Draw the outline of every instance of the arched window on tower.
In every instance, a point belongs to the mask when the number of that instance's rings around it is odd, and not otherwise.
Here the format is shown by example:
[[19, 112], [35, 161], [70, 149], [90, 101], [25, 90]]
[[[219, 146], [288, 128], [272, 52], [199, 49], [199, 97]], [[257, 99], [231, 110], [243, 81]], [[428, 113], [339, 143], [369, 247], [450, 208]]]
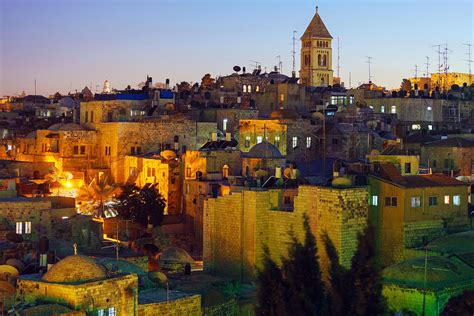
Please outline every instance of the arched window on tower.
[[322, 65], [321, 56], [322, 55], [318, 54], [318, 66], [321, 66]]
[[322, 63], [324, 67], [325, 66], [327, 65], [327, 59], [326, 55], [323, 55]]
[[252, 86], [250, 85], [248, 85], [247, 88], [248, 93], [251, 93], [252, 91]]
[[244, 83], [243, 88], [243, 92], [246, 93], [247, 91], [247, 87]]
[[228, 165], [224, 165], [222, 169], [222, 177], [224, 178], [228, 178], [229, 174], [229, 167]]

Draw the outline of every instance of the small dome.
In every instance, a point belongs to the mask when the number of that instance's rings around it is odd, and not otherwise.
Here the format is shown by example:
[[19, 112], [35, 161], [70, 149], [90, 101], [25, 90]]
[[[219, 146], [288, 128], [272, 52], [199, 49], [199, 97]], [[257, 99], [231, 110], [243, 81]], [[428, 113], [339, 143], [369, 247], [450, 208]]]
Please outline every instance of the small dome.
[[169, 263], [179, 263], [184, 264], [188, 263], [193, 264], [194, 260], [184, 249], [176, 247], [171, 247], [162, 252], [159, 261], [161, 261]]
[[170, 150], [165, 150], [160, 153], [160, 156], [167, 160], [175, 159], [177, 157], [176, 153]]
[[78, 255], [72, 255], [63, 259], [54, 265], [43, 275], [42, 280], [47, 282], [60, 283], [85, 282], [99, 279], [103, 279], [107, 277], [107, 272], [105, 267], [99, 264], [93, 259], [86, 256]]
[[280, 109], [274, 111], [270, 114], [270, 118], [275, 119], [298, 119], [300, 118], [298, 114], [293, 110], [287, 109]]
[[282, 158], [282, 155], [277, 147], [267, 141], [261, 141], [263, 142], [257, 144], [253, 146], [247, 154], [248, 157], [255, 158]]
[[74, 131], [85, 130], [81, 125], [73, 123], [58, 123], [51, 125], [48, 129], [48, 130], [61, 131]]

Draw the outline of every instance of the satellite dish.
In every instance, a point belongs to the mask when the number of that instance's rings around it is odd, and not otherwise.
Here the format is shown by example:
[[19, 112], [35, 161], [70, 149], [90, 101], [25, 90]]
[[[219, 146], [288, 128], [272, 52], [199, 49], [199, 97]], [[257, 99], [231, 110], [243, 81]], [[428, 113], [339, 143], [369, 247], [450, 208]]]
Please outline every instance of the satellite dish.
[[292, 173], [292, 169], [290, 168], [285, 168], [284, 172], [283, 173], [284, 177], [288, 179], [291, 178]]
[[241, 67], [236, 65], [236, 66], [233, 67], [233, 69], [236, 73], [237, 72], [241, 71]]
[[17, 244], [23, 242], [23, 239], [21, 235], [17, 234], [14, 232], [8, 232], [6, 235], [6, 239], [11, 242]]
[[163, 273], [159, 271], [153, 271], [148, 273], [148, 276], [150, 279], [152, 281], [159, 284], [165, 284], [168, 280], [167, 276]]
[[18, 270], [14, 267], [9, 265], [0, 265], [0, 280], [7, 281], [8, 281], [12, 278], [15, 278], [19, 276], [19, 274]]
[[165, 110], [170, 111], [174, 111], [176, 108], [174, 104], [170, 102], [166, 103], [164, 106]]

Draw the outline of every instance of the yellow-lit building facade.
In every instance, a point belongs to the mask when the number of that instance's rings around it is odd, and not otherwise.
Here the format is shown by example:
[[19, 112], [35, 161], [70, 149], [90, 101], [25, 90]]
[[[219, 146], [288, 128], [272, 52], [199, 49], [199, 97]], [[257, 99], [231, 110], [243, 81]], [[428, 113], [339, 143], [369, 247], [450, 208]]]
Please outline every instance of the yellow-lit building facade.
[[447, 73], [432, 73], [430, 77], [423, 77], [411, 78], [409, 79], [412, 84], [413, 89], [415, 84], [418, 84], [418, 89], [423, 90], [426, 84], [430, 91], [435, 90], [437, 86], [442, 90], [449, 90], [452, 85], [457, 85], [461, 87], [465, 84], [470, 85], [473, 83], [472, 74], [471, 77], [468, 73], [451, 72]]

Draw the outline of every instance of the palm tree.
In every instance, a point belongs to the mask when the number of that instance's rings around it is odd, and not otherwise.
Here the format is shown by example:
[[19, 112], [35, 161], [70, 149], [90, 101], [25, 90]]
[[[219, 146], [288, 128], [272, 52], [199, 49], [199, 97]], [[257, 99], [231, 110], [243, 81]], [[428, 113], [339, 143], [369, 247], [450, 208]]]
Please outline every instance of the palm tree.
[[116, 215], [114, 211], [106, 208], [106, 203], [112, 200], [114, 193], [115, 188], [108, 181], [107, 177], [103, 176], [98, 179], [94, 178], [90, 183], [90, 184], [79, 189], [78, 194], [76, 197], [77, 200], [81, 201], [81, 205], [80, 209], [81, 213], [88, 214], [100, 218]]

